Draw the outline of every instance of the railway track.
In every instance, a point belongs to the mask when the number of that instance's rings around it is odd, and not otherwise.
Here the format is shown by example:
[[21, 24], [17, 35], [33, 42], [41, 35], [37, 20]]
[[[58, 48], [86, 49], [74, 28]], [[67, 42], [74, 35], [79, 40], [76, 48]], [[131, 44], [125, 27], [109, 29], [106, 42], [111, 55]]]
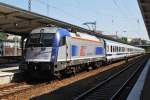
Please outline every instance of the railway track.
[[[75, 82], [74, 77], [70, 77], [72, 78], [65, 79], [61, 81], [57, 80], [52, 81], [50, 82], [46, 82], [38, 84], [29, 84], [25, 82], [17, 83], [13, 83], [6, 85], [8, 86], [0, 87], [0, 99], [1, 99], [5, 98], [4, 99], [8, 97], [8, 98], [16, 95], [17, 94], [22, 94], [27, 93], [27, 94], [31, 92], [29, 91], [32, 91], [38, 88], [48, 87], [49, 91], [54, 90], [60, 87], [65, 85], [66, 83], [66, 85], [69, 84], [68, 82], [72, 83], [74, 80]], [[33, 94], [32, 96], [34, 96]], [[62, 84], [63, 82], [63, 85]]]
[[143, 66], [147, 60], [147, 58], [142, 58], [144, 59], [140, 59], [135, 62], [128, 65], [123, 69], [120, 71], [114, 74], [108, 78], [106, 80], [102, 81], [92, 88], [84, 92], [80, 95], [75, 98], [74, 100], [118, 100], [115, 98], [119, 98], [119, 96], [122, 92], [123, 90], [132, 79], [139, 71]]
[[0, 99], [6, 96], [11, 95], [15, 93], [20, 92], [24, 90], [32, 87], [33, 86], [25, 83], [26, 82], [22, 82], [20, 83], [16, 83], [5, 85], [7, 86], [0, 87]]
[[22, 83], [14, 83], [6, 85], [7, 86], [0, 87], [0, 100], [4, 98], [8, 98], [7, 97], [9, 98], [9, 96], [12, 96], [19, 93], [23, 93], [30, 90], [45, 86], [46, 85], [50, 83], [51, 82], [37, 83], [36, 82], [31, 84], [24, 82], [20, 82]]

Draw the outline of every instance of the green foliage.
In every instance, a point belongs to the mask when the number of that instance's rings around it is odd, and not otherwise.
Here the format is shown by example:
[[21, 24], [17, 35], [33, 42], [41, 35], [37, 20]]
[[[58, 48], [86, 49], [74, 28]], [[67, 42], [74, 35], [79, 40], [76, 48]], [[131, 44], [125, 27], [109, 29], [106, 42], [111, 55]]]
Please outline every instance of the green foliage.
[[148, 53], [150, 53], [150, 47], [145, 47], [145, 51]]
[[128, 42], [127, 37], [123, 37], [118, 39], [119, 41], [127, 44]]
[[7, 33], [0, 32], [0, 40], [5, 40], [7, 37]]

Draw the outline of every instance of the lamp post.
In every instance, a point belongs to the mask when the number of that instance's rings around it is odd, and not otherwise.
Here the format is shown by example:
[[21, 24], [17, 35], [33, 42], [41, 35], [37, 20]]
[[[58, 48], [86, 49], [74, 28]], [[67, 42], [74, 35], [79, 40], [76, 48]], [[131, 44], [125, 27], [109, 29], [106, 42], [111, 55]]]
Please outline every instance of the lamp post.
[[125, 34], [127, 31], [125, 30], [121, 32]]

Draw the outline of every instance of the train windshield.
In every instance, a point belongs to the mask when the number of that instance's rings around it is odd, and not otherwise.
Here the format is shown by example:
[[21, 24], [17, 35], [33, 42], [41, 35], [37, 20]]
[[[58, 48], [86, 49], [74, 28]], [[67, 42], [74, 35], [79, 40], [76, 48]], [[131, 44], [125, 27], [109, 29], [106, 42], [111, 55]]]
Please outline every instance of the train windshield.
[[29, 37], [27, 45], [29, 47], [42, 47], [40, 46], [44, 47], [42, 46], [47, 47], [52, 47], [52, 45], [55, 34], [51, 33], [34, 33], [36, 34], [31, 34]]

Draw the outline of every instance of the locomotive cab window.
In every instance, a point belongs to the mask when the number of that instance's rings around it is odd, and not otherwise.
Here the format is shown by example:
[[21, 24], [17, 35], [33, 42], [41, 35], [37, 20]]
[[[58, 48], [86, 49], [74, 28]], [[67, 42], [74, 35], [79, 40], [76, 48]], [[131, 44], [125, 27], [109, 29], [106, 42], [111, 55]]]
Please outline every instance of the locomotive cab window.
[[34, 33], [30, 35], [28, 39], [28, 43], [27, 46], [29, 47], [30, 46], [35, 47], [39, 47], [43, 46], [50, 47], [52, 46], [53, 40], [55, 36], [55, 34], [53, 33]]
[[52, 45], [53, 37], [54, 39], [54, 34], [46, 33], [44, 33], [42, 38], [43, 40], [42, 41], [45, 47], [46, 46], [51, 46]]

